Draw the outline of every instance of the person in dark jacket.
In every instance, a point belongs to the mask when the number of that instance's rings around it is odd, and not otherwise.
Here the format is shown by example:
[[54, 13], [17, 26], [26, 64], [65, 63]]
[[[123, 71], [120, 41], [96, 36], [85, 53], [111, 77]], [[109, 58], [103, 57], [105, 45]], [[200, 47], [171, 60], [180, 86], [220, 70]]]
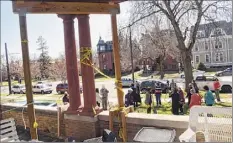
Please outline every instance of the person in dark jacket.
[[62, 100], [64, 105], [68, 104], [69, 102], [69, 94], [66, 92], [65, 92], [63, 97]]
[[131, 96], [132, 90], [133, 89], [129, 89], [127, 94], [125, 96], [125, 107], [127, 107], [134, 104], [133, 101], [133, 97]]
[[192, 82], [192, 85], [195, 91], [195, 93], [199, 93], [199, 89], [194, 79]]
[[179, 87], [178, 90], [179, 97], [180, 109], [181, 114], [184, 114], [183, 107], [183, 106], [185, 103], [184, 93], [182, 89]]
[[138, 107], [138, 102], [142, 102], [141, 101], [140, 95], [136, 93], [136, 88], [133, 88], [133, 90], [131, 94], [132, 98], [133, 96], [134, 107]]
[[188, 105], [190, 105], [191, 97], [192, 93], [190, 92], [192, 88], [193, 90], [193, 87], [191, 83], [190, 82], [188, 89], [187, 90], [187, 94], [186, 98], [188, 98]]
[[180, 105], [179, 100], [180, 96], [177, 92], [177, 89], [174, 89], [174, 91], [171, 96], [172, 96], [172, 113], [175, 115], [179, 115], [179, 111]]
[[161, 99], [162, 89], [160, 84], [158, 83], [157, 82], [155, 89], [155, 94], [157, 106], [161, 106]]

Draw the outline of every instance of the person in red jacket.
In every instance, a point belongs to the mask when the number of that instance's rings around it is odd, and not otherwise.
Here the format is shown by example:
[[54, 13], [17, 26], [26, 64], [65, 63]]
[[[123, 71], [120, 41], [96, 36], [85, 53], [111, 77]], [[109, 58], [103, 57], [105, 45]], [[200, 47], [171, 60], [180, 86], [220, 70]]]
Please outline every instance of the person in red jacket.
[[219, 81], [216, 77], [216, 79], [214, 83], [214, 88], [216, 97], [218, 102], [220, 102], [220, 100], [219, 91], [221, 86]]
[[191, 95], [192, 93], [191, 97], [190, 106], [189, 104], [190, 110], [192, 106], [197, 105], [201, 105], [201, 97], [197, 92], [196, 94], [192, 88], [190, 91]]

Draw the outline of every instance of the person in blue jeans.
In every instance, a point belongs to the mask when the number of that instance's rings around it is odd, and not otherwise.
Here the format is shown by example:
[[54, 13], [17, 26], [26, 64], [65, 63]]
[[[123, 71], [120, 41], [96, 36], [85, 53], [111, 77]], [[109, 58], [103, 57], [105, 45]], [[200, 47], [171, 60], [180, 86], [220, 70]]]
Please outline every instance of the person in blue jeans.
[[158, 83], [157, 82], [155, 89], [155, 94], [157, 106], [161, 106], [161, 99], [162, 89], [160, 84]]

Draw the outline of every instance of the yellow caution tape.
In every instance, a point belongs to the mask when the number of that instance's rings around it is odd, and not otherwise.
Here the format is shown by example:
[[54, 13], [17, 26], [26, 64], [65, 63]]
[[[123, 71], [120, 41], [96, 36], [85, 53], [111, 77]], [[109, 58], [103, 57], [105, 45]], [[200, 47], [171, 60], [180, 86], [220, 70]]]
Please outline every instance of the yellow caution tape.
[[33, 124], [33, 128], [37, 128], [38, 127], [38, 123], [35, 121]]

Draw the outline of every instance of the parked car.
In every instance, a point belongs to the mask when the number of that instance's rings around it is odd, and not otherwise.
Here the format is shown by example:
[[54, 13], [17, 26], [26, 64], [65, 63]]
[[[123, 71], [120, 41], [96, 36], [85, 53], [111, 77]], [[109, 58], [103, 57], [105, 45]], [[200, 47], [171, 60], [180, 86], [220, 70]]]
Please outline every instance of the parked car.
[[52, 93], [52, 89], [48, 86], [44, 84], [36, 84], [38, 85], [34, 85], [32, 90], [34, 94], [35, 93], [42, 93], [40, 94], [50, 93], [48, 94]]
[[35, 84], [44, 84], [50, 87], [52, 87], [52, 84], [45, 81], [39, 81]]
[[11, 88], [13, 94], [18, 93], [22, 94], [26, 93], [26, 90], [25, 85], [16, 85], [12, 86], [12, 90]]
[[130, 87], [133, 82], [134, 81], [130, 78], [121, 78], [122, 82], [122, 87]]
[[[62, 94], [67, 91], [68, 91], [68, 83], [61, 83], [56, 86], [56, 91], [58, 94]], [[80, 85], [80, 93], [84, 92], [83, 91], [83, 89]]]
[[218, 76], [232, 76], [232, 68], [228, 68], [222, 71], [217, 72], [215, 75]]
[[144, 80], [146, 81], [142, 81], [140, 85], [140, 91], [144, 94], [145, 94], [147, 89], [151, 90], [152, 88], [153, 92], [154, 92], [156, 84], [158, 83], [160, 84], [162, 89], [162, 93], [167, 93], [167, 91], [169, 88], [166, 82], [167, 81], [155, 80]]
[[[194, 79], [198, 76], [200, 75], [204, 75], [205, 73], [205, 71], [197, 70], [194, 69], [193, 71], [193, 75]], [[183, 71], [180, 75], [180, 78], [185, 78], [184, 72]]]
[[214, 76], [197, 76], [196, 78], [196, 82], [198, 87], [200, 90], [204, 90], [203, 88], [206, 84], [210, 89], [210, 90], [214, 91], [214, 82], [217, 78], [219, 81], [221, 86], [220, 90], [221, 88], [221, 92], [228, 93], [232, 93], [232, 81], [223, 81]]

